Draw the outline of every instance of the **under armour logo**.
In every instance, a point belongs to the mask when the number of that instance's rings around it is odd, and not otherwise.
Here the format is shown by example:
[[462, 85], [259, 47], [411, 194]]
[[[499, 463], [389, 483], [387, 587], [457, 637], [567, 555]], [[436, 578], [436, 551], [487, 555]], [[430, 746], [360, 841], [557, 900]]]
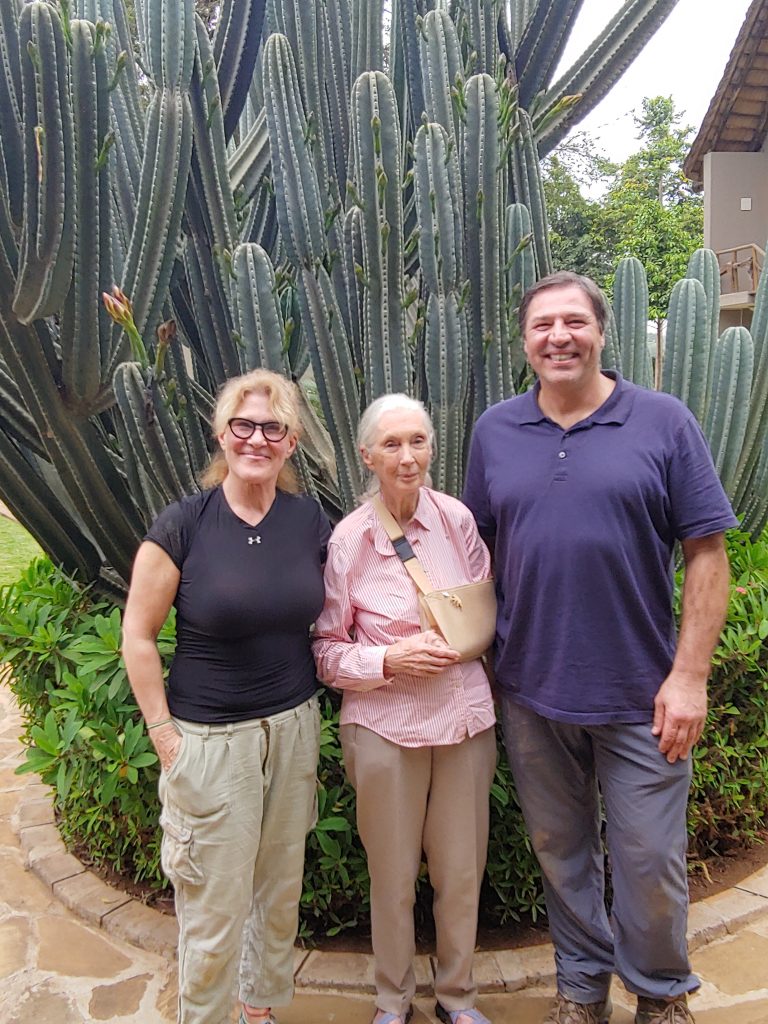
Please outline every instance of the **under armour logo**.
[[248, 538], [248, 544], [250, 545], [257, 544], [261, 544], [261, 539], [260, 534], [254, 537], [252, 536]]

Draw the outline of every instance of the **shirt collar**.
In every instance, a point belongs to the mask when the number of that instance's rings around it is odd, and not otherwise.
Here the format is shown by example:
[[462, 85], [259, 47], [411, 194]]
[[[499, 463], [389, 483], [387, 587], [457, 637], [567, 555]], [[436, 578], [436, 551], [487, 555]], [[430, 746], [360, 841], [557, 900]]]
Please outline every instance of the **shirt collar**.
[[[419, 498], [414, 516], [406, 528], [407, 533], [412, 536], [414, 532], [429, 531], [430, 527], [429, 521], [430, 517], [431, 503], [427, 493], [429, 488], [422, 486], [419, 493]], [[370, 507], [373, 546], [377, 553], [383, 556], [397, 555], [386, 531], [380, 521], [372, 505]]]
[[[602, 374], [615, 381], [616, 386], [604, 403], [581, 423], [586, 424], [623, 424], [628, 417], [632, 403], [632, 385], [625, 381], [619, 372], [614, 370], [603, 370]], [[540, 382], [538, 378], [532, 389], [511, 401], [510, 411], [516, 423], [520, 425], [544, 422], [551, 422], [539, 407], [538, 396], [540, 389]]]

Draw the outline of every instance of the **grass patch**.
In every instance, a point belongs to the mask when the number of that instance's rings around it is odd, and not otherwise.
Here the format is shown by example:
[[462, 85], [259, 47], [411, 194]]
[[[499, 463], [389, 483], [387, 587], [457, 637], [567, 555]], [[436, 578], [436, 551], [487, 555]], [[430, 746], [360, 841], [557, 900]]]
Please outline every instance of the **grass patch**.
[[36, 542], [24, 528], [16, 522], [0, 514], [0, 586], [15, 582], [31, 560], [43, 554], [42, 550]]

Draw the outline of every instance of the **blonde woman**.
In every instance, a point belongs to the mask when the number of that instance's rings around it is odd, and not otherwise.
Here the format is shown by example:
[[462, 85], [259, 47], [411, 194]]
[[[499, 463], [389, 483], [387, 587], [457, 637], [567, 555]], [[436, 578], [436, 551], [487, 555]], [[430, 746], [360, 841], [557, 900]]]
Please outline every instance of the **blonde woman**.
[[[232, 995], [239, 962], [240, 1024], [270, 1024], [273, 1006], [289, 1003], [293, 993], [293, 945], [297, 930], [306, 834], [313, 824], [319, 731], [316, 677], [308, 633], [323, 604], [323, 565], [330, 528], [317, 502], [299, 492], [289, 460], [299, 438], [299, 417], [294, 385], [273, 372], [258, 370], [226, 382], [216, 403], [213, 428], [219, 446], [203, 484], [209, 489], [168, 506], [154, 522], [137, 554], [124, 618], [123, 652], [130, 681], [159, 758], [163, 868], [174, 885], [179, 927], [179, 1024], [223, 1024], [230, 1019]], [[177, 609], [177, 649], [165, 688], [156, 640], [172, 605]]]

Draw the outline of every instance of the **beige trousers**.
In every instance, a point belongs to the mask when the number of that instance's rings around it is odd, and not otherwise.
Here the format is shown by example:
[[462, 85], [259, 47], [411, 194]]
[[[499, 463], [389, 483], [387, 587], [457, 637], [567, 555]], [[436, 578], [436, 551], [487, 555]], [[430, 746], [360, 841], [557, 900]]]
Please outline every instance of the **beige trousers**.
[[401, 1015], [408, 1009], [416, 991], [413, 964], [415, 945], [413, 911], [416, 881], [424, 851], [434, 892], [433, 912], [436, 929], [436, 953], [435, 996], [448, 1011], [473, 1007], [477, 995], [471, 971], [477, 928], [478, 905], [487, 852], [490, 790], [496, 763], [495, 729], [491, 728], [458, 744], [412, 748], [400, 746], [361, 726], [352, 724], [340, 727], [346, 772], [357, 793], [357, 826], [367, 854], [371, 885], [371, 919], [378, 1009]]
[[298, 707], [260, 720], [212, 726], [175, 720], [183, 738], [179, 753], [169, 772], [160, 777], [163, 870], [174, 885], [179, 929], [179, 1024], [226, 1024], [233, 1008], [238, 960], [240, 977], [239, 999], [257, 1007], [287, 1004], [293, 996], [293, 946], [297, 932], [306, 834], [314, 824], [316, 811], [316, 773], [319, 745], [320, 719], [316, 697]]

